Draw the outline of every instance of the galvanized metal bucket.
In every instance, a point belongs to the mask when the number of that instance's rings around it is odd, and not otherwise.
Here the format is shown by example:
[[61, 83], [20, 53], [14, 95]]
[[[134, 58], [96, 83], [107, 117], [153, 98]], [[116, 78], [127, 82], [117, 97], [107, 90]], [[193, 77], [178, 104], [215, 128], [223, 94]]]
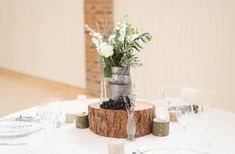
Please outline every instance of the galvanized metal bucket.
[[115, 99], [116, 99], [121, 96], [126, 96], [131, 94], [131, 83], [130, 70], [129, 66], [128, 68], [122, 67], [112, 67], [112, 73], [111, 80], [109, 82], [109, 90], [110, 98]]

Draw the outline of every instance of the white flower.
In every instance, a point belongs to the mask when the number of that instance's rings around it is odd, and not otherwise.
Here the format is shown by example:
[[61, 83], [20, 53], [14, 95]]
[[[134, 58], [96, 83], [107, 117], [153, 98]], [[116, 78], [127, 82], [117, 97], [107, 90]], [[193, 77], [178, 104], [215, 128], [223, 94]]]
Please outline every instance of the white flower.
[[106, 58], [112, 56], [113, 54], [113, 46], [110, 45], [106, 43], [102, 43], [99, 48], [99, 51], [100, 55], [106, 57]]
[[116, 25], [116, 28], [115, 26], [114, 31], [120, 30], [120, 27], [121, 25], [119, 21]]
[[93, 36], [98, 38], [100, 35], [101, 34], [96, 32], [92, 34], [94, 35]]
[[116, 27], [115, 26], [114, 31], [116, 31], [120, 30], [120, 27]]
[[124, 40], [126, 33], [126, 23], [123, 23], [121, 26], [120, 33], [119, 41], [120, 39], [120, 41], [124, 41]]
[[111, 44], [114, 42], [116, 36], [115, 33], [111, 35], [110, 35], [108, 39], [110, 45]]
[[99, 46], [99, 42], [96, 38], [92, 37], [92, 41], [95, 45], [97, 48]]
[[93, 36], [94, 37], [98, 39], [100, 42], [103, 38], [102, 35], [99, 33], [96, 32], [92, 34]]

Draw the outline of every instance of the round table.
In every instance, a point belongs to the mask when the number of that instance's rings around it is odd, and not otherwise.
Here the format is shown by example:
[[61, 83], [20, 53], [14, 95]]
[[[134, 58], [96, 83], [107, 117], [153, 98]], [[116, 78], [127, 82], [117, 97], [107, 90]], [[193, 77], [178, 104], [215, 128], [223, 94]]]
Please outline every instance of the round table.
[[[90, 131], [90, 129], [77, 129], [74, 124], [67, 124], [63, 123], [61, 127], [56, 130], [56, 133], [51, 142], [50, 146], [42, 146], [41, 142], [43, 139], [42, 135], [43, 131], [33, 134], [33, 135], [15, 140], [14, 142], [27, 142], [27, 145], [8, 145], [6, 146], [0, 145], [0, 154], [32, 154], [36, 153], [40, 154], [44, 153], [53, 154], [66, 154], [64, 153], [73, 154], [103, 154], [107, 153], [107, 144], [114, 141], [119, 140], [123, 140], [125, 143], [125, 148], [126, 154], [130, 154], [137, 149], [155, 149], [163, 147], [172, 146], [179, 142], [180, 142], [183, 131], [183, 128], [177, 123], [170, 123], [170, 132], [169, 136], [165, 137], [157, 137], [152, 135], [148, 135], [143, 137], [138, 138], [133, 142], [129, 142], [124, 139], [117, 139], [99, 136]], [[214, 109], [211, 115], [211, 120], [209, 130], [207, 134], [207, 139], [212, 142], [211, 153], [214, 154], [235, 154], [235, 114], [219, 109]], [[187, 129], [186, 140], [190, 142], [192, 145], [196, 145], [202, 140], [203, 136], [203, 131], [202, 126], [196, 122], [192, 121]], [[63, 113], [72, 112], [70, 111], [79, 106], [78, 100], [70, 100], [57, 103], [53, 103], [57, 107], [63, 109]], [[14, 113], [3, 118], [7, 118], [16, 117], [20, 115], [31, 115], [38, 111], [38, 107], [31, 108]], [[96, 99], [89, 99], [87, 103], [96, 103], [99, 101]], [[7, 142], [0, 139], [0, 142]]]

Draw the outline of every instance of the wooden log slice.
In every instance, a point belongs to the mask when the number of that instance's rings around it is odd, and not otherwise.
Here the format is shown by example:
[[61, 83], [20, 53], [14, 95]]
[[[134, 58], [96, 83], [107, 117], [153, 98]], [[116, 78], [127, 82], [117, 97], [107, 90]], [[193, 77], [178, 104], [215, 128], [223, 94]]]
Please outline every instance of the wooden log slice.
[[[118, 110], [104, 109], [100, 108], [99, 104], [90, 104], [89, 107], [89, 116], [88, 114], [89, 122], [89, 126], [90, 130], [94, 132], [94, 133], [102, 136], [118, 138], [126, 138], [127, 136], [126, 130], [127, 116], [127, 111], [122, 110]], [[136, 124], [136, 137], [139, 137], [147, 135], [152, 133], [152, 124], [154, 116], [155, 116], [154, 107], [153, 105], [145, 102], [139, 102], [135, 103], [134, 117]]]

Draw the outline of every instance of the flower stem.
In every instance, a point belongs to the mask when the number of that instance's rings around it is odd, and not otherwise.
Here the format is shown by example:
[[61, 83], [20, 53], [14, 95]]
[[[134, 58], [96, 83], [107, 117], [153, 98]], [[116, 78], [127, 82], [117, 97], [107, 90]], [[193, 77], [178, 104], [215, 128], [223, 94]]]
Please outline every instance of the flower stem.
[[111, 55], [109, 58], [112, 65], [117, 66], [115, 62], [112, 57]]

